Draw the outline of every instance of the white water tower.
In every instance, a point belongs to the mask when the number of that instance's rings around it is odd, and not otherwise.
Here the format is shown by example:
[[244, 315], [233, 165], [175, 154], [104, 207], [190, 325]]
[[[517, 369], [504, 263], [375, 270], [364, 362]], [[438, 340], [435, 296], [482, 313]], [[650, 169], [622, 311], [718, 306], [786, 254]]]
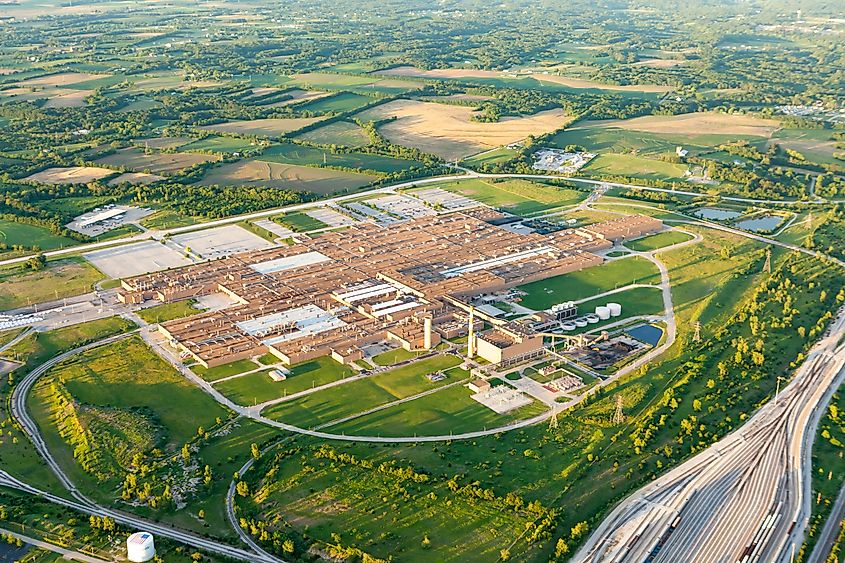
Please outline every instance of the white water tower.
[[136, 563], [143, 563], [151, 560], [156, 556], [153, 535], [146, 532], [135, 532], [127, 540], [127, 554], [129, 561]]

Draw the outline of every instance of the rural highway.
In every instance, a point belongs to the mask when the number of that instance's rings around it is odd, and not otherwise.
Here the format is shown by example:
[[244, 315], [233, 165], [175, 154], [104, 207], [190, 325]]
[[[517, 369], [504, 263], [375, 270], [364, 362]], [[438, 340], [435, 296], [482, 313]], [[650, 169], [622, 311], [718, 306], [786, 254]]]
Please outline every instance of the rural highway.
[[[277, 214], [299, 211], [318, 206], [335, 204], [367, 195], [392, 192], [402, 189], [449, 181], [471, 179], [522, 179], [563, 180], [591, 186], [604, 186], [675, 194], [694, 197], [705, 197], [710, 194], [664, 188], [659, 188], [573, 177], [533, 174], [488, 174], [475, 172], [458, 167], [464, 173], [423, 178], [346, 195], [259, 211], [210, 221], [194, 225], [160, 230], [150, 230], [137, 234], [105, 241], [78, 245], [42, 253], [47, 258], [56, 258], [129, 243], [161, 238], [167, 235], [173, 235], [236, 223], [241, 221], [267, 218]], [[719, 196], [723, 200], [754, 205], [805, 205], [813, 203], [823, 203], [828, 200], [818, 199], [811, 201], [789, 200], [772, 200], [724, 196]], [[22, 263], [35, 255], [31, 254], [10, 259], [0, 260], [0, 266]]]
[[776, 398], [765, 405], [743, 426], [694, 457], [638, 491], [618, 505], [594, 532], [574, 559], [580, 563], [655, 562], [715, 563], [788, 562], [803, 542], [804, 530], [810, 514], [812, 466], [811, 449], [817, 426], [827, 401], [845, 377], [845, 344], [839, 345], [845, 326], [845, 312], [843, 308], [824, 337], [810, 351], [791, 382]]

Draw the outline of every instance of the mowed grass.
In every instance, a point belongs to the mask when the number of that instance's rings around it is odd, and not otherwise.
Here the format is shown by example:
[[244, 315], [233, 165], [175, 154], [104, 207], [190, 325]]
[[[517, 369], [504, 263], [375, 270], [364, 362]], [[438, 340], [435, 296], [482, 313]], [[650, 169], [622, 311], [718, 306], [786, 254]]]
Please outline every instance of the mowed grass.
[[661, 282], [657, 267], [646, 259], [634, 256], [620, 259], [598, 266], [546, 279], [517, 287], [528, 294], [522, 298], [521, 305], [536, 310], [545, 310], [558, 303], [573, 300], [577, 300], [635, 283], [654, 284]]
[[379, 366], [386, 366], [393, 365], [400, 362], [414, 358], [421, 354], [421, 352], [412, 352], [408, 351], [403, 348], [397, 348], [395, 349], [386, 351], [376, 355], [371, 358], [373, 363]]
[[657, 288], [633, 288], [628, 290], [601, 298], [587, 301], [578, 305], [579, 314], [593, 313], [597, 306], [603, 306], [610, 302], [619, 303], [622, 307], [622, 314], [618, 317], [612, 317], [608, 320], [601, 321], [597, 324], [590, 324], [582, 329], [576, 329], [575, 333], [591, 330], [632, 317], [651, 315], [662, 315], [664, 312], [662, 296], [662, 291]]
[[346, 121], [337, 121], [327, 125], [311, 130], [296, 137], [298, 139], [313, 143], [325, 145], [330, 145], [334, 144], [354, 148], [359, 148], [370, 144], [370, 138], [361, 127], [354, 123]]
[[289, 228], [295, 232], [306, 232], [329, 227], [326, 223], [312, 217], [303, 212], [296, 212], [286, 214], [282, 216], [275, 217], [271, 220]]
[[207, 381], [213, 382], [223, 378], [236, 375], [256, 369], [259, 367], [256, 363], [249, 359], [242, 359], [229, 363], [216, 366], [209, 368], [205, 368], [199, 365], [191, 367], [192, 371]]
[[457, 356], [445, 354], [430, 358], [361, 380], [352, 382], [279, 404], [269, 408], [263, 414], [272, 419], [297, 426], [306, 428], [329, 423], [367, 410], [378, 406], [447, 384], [454, 380], [450, 378], [436, 383], [430, 382], [425, 375], [457, 366], [461, 360]]
[[331, 432], [355, 435], [403, 436], [424, 436], [447, 435], [502, 426], [518, 420], [527, 419], [545, 412], [546, 406], [537, 401], [508, 413], [500, 415], [471, 398], [471, 393], [464, 385], [454, 385], [431, 394], [330, 427]]
[[17, 265], [0, 270], [0, 310], [14, 309], [28, 305], [47, 302], [83, 294], [92, 290], [95, 283], [104, 279], [104, 275], [86, 261], [75, 258], [48, 263], [44, 269], [36, 271], [21, 270]]
[[663, 161], [645, 157], [626, 154], [601, 154], [592, 160], [581, 170], [591, 175], [615, 175], [668, 181], [684, 179], [684, 173], [687, 169], [686, 165]]
[[46, 251], [58, 249], [78, 244], [80, 243], [72, 239], [54, 234], [48, 228], [5, 220], [0, 220], [0, 243], [6, 244], [9, 247], [21, 245], [29, 248], [36, 247], [41, 250]]
[[395, 172], [413, 167], [422, 167], [421, 163], [416, 161], [362, 153], [333, 153], [327, 150], [293, 144], [281, 144], [269, 147], [257, 160], [289, 164], [310, 166], [321, 165], [389, 173]]
[[669, 230], [625, 243], [624, 245], [634, 251], [651, 251], [681, 243], [692, 239], [692, 235], [676, 230]]
[[552, 186], [524, 180], [511, 180], [499, 182], [494, 182], [474, 179], [439, 184], [435, 186], [452, 192], [459, 193], [493, 207], [503, 209], [518, 215], [526, 215], [564, 206], [575, 205], [580, 202], [586, 197], [585, 193], [574, 190]]
[[318, 99], [298, 106], [298, 109], [316, 113], [342, 113], [354, 110], [362, 107], [374, 101], [374, 98], [349, 92], [341, 92], [341, 93], [328, 97]]
[[189, 316], [199, 313], [200, 312], [195, 306], [197, 301], [191, 300], [180, 301], [158, 305], [137, 311], [138, 316], [150, 324], [159, 323]]
[[340, 364], [329, 357], [322, 357], [291, 367], [287, 380], [276, 382], [269, 377], [269, 369], [225, 381], [214, 386], [221, 392], [234, 402], [243, 405], [250, 405], [260, 403], [344, 379], [354, 374], [353, 370], [347, 366]]

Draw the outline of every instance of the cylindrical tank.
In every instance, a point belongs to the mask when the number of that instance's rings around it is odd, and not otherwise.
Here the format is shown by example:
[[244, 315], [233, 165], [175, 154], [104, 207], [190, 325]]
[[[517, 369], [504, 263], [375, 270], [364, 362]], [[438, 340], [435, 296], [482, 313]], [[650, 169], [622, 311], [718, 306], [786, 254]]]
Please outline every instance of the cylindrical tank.
[[129, 561], [136, 563], [143, 563], [151, 560], [156, 556], [153, 535], [146, 532], [135, 532], [127, 540], [127, 554]]
[[585, 317], [588, 323], [593, 324], [598, 323], [600, 319], [597, 315], [593, 314], [586, 314]]
[[611, 311], [609, 307], [605, 306], [597, 306], [595, 309], [595, 315], [599, 317], [599, 319], [604, 320], [608, 320], [611, 316]]
[[570, 331], [575, 330], [576, 326], [574, 322], [566, 322], [561, 324], [561, 329], [564, 331]]
[[610, 312], [611, 316], [616, 317], [620, 315], [621, 315], [622, 309], [621, 305], [618, 303], [607, 303], [606, 307], [610, 310]]
[[583, 327], [587, 326], [588, 323], [585, 317], [579, 317], [574, 320], [576, 327]]

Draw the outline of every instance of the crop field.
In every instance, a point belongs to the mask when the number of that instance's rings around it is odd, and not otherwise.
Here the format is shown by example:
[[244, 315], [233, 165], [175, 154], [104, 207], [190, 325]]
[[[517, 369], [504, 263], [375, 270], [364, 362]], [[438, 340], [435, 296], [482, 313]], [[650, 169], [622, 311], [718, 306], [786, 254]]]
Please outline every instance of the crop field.
[[356, 124], [346, 121], [337, 121], [321, 127], [311, 130], [296, 137], [298, 139], [312, 143], [328, 145], [334, 144], [354, 148], [364, 147], [370, 143], [370, 139], [363, 129]]
[[761, 137], [768, 138], [781, 126], [779, 121], [752, 116], [711, 112], [697, 112], [693, 113], [668, 116], [646, 116], [623, 120], [609, 120], [601, 123], [606, 127], [618, 127], [626, 130], [660, 134], [681, 135], [691, 137], [702, 135], [722, 135], [736, 137]]
[[77, 259], [68, 259], [49, 263], [44, 269], [37, 271], [23, 271], [16, 267], [0, 270], [0, 310], [7, 310], [83, 294], [92, 290], [95, 283], [106, 277], [88, 263]]
[[118, 185], [124, 183], [128, 183], [134, 185], [144, 185], [165, 179], [163, 178], [165, 177], [154, 174], [149, 174], [141, 172], [125, 172], [111, 179], [107, 182], [107, 185], [112, 186]]
[[625, 243], [625, 246], [636, 251], [650, 251], [674, 245], [691, 239], [692, 237], [686, 233], [674, 230], [670, 230], [628, 242]]
[[268, 187], [321, 194], [330, 194], [366, 186], [379, 178], [372, 175], [321, 168], [292, 165], [254, 160], [243, 160], [213, 168], [208, 171], [199, 183], [203, 185], [243, 185]]
[[503, 209], [515, 214], [524, 215], [564, 206], [577, 204], [586, 197], [585, 193], [574, 190], [541, 184], [525, 180], [508, 180], [495, 182], [477, 179], [470, 179], [435, 185], [445, 190], [461, 194], [495, 208]]
[[76, 166], [74, 167], [61, 167], [49, 168], [33, 174], [23, 179], [24, 181], [35, 182], [46, 184], [85, 184], [116, 174], [115, 170], [97, 167]]
[[[285, 99], [267, 104], [260, 102], [251, 102], [264, 107], [283, 107], [294, 104], [322, 98], [331, 95], [331, 93], [319, 91], [298, 89], [292, 89], [284, 92]], [[257, 88], [253, 90], [254, 94], [265, 94], [278, 89], [274, 88]]]
[[171, 150], [176, 149], [184, 145], [191, 143], [193, 139], [189, 137], [155, 137], [151, 138], [132, 139], [132, 142], [137, 146], [145, 149], [164, 150]]
[[535, 310], [544, 310], [558, 303], [585, 298], [634, 283], [659, 283], [660, 279], [656, 266], [644, 258], [634, 256], [617, 260], [598, 266], [534, 282], [517, 287], [527, 293], [519, 304]]
[[[327, 428], [332, 432], [354, 435], [405, 436], [411, 435], [426, 436], [447, 435], [496, 427], [538, 415], [546, 410], [546, 406], [537, 401], [503, 415], [498, 414], [470, 398], [471, 392], [462, 385], [456, 385], [428, 395], [335, 425]], [[449, 371], [450, 378], [468, 377], [469, 373], [455, 368]]]
[[312, 73], [298, 74], [292, 77], [292, 83], [308, 89], [340, 90], [356, 92], [377, 92], [389, 94], [397, 94], [422, 88], [423, 84], [417, 81], [397, 79], [383, 78], [376, 76], [368, 77], [338, 74], [332, 74], [316, 72]]
[[389, 118], [397, 118], [379, 127], [379, 132], [393, 143], [416, 148], [449, 160], [459, 159], [482, 151], [519, 141], [530, 135], [540, 135], [559, 129], [572, 120], [560, 109], [543, 111], [531, 116], [517, 117], [507, 117], [495, 123], [476, 122], [470, 119], [476, 111], [469, 107], [411, 100], [396, 100], [367, 110], [357, 115], [359, 119], [376, 121]]
[[203, 126], [198, 128], [202, 130], [215, 132], [268, 137], [277, 137], [300, 129], [323, 119], [315, 116], [314, 118], [273, 118], [249, 120], [238, 120]]
[[27, 247], [37, 247], [44, 251], [48, 251], [75, 245], [80, 243], [72, 239], [54, 234], [49, 230], [43, 227], [28, 224], [5, 220], [0, 220], [0, 243], [6, 244], [10, 247], [20, 245]]
[[112, 154], [96, 160], [95, 163], [111, 166], [121, 167], [138, 172], [147, 172], [155, 174], [165, 174], [175, 172], [202, 163], [219, 160], [220, 156], [181, 152], [171, 153], [156, 153], [146, 154], [144, 150], [137, 148], [132, 147], [119, 150]]
[[105, 78], [109, 76], [105, 74], [82, 73], [72, 72], [56, 73], [36, 78], [32, 78], [18, 82], [17, 86], [30, 88], [43, 87], [41, 88], [71, 86], [83, 82], [91, 80]]
[[796, 151], [815, 162], [823, 164], [845, 166], [845, 149], [838, 147], [836, 141], [832, 139], [832, 131], [825, 129], [784, 129], [777, 130], [768, 142], [769, 145], [778, 144], [784, 148]]
[[343, 92], [329, 97], [324, 97], [301, 105], [297, 108], [306, 111], [318, 113], [341, 113], [354, 110], [364, 106], [374, 101], [374, 98], [349, 92]]
[[451, 377], [436, 383], [430, 382], [424, 375], [457, 366], [461, 361], [458, 357], [446, 354], [430, 358], [358, 381], [347, 383], [338, 387], [320, 391], [270, 407], [264, 414], [269, 418], [305, 428], [327, 424], [381, 405], [450, 383], [456, 380]]
[[278, 382], [272, 380], [267, 373], [271, 370], [265, 370], [228, 380], [215, 385], [218, 390], [236, 403], [243, 405], [251, 405], [303, 391], [346, 378], [354, 374], [352, 369], [336, 362], [329, 357], [322, 357], [292, 366], [286, 380]]
[[254, 148], [254, 143], [248, 140], [234, 137], [218, 136], [211, 136], [191, 142], [181, 147], [181, 150], [188, 151], [208, 151], [226, 153], [242, 152], [249, 149]]
[[269, 147], [257, 160], [286, 164], [303, 165], [320, 165], [369, 170], [385, 173], [395, 172], [413, 167], [423, 167], [422, 163], [410, 160], [401, 159], [378, 155], [359, 153], [332, 153], [328, 151], [310, 147], [292, 144], [282, 144]]
[[680, 164], [644, 157], [627, 154], [600, 154], [589, 162], [581, 171], [595, 176], [612, 175], [618, 175], [668, 181], [683, 181], [687, 166]]

